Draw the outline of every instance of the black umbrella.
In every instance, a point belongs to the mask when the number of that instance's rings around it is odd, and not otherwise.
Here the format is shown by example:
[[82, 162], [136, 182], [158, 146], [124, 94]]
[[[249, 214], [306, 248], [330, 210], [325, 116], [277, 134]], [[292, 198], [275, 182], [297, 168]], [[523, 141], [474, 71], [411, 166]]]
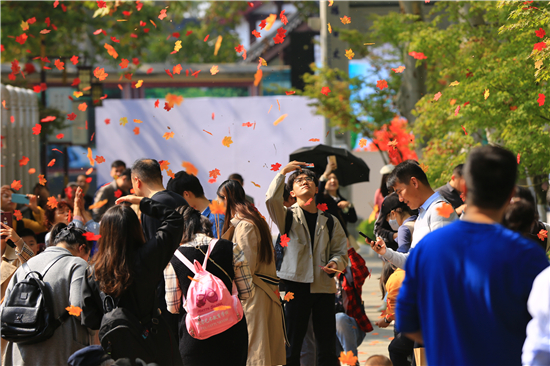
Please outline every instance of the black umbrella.
[[328, 163], [327, 157], [332, 155], [336, 156], [337, 168], [334, 172], [338, 178], [340, 185], [344, 186], [361, 182], [368, 182], [370, 169], [364, 161], [345, 149], [332, 147], [326, 145], [321, 144], [311, 147], [304, 147], [297, 150], [290, 154], [289, 161], [298, 161], [315, 164], [312, 170], [320, 175], [323, 174]]

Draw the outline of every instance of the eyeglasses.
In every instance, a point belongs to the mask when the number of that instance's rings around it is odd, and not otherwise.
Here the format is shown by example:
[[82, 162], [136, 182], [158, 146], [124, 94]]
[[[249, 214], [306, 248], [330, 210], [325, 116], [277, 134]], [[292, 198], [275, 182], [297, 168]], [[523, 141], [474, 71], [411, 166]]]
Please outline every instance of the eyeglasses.
[[294, 184], [298, 184], [299, 185], [305, 182], [309, 183], [312, 182], [313, 182], [313, 178], [309, 177], [300, 177], [302, 178], [297, 178], [294, 180]]

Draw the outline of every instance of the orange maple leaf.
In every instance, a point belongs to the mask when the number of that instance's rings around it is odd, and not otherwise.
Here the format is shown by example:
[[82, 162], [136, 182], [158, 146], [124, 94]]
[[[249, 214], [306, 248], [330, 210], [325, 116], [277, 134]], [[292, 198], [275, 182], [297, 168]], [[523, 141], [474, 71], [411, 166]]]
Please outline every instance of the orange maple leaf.
[[28, 157], [24, 156], [23, 155], [22, 159], [19, 160], [19, 165], [21, 166], [26, 166], [30, 159]]
[[396, 73], [401, 73], [407, 68], [404, 66], [400, 66], [397, 68], [392, 68], [390, 69]]
[[159, 163], [161, 170], [161, 171], [163, 170], [167, 170], [169, 165], [170, 165], [170, 162], [164, 160], [160, 160]]
[[63, 70], [64, 68], [64, 62], [60, 62], [62, 61], [58, 59], [58, 60], [55, 61], [55, 65], [59, 70]]
[[166, 172], [168, 176], [172, 177], [170, 178], [175, 178], [175, 174], [173, 173], [171, 169], [170, 170], [166, 170], [168, 171]]
[[102, 156], [98, 156], [96, 155], [95, 161], [99, 164], [103, 163], [104, 161], [105, 163], [105, 158]]
[[421, 163], [420, 166], [422, 170], [423, 170], [426, 174], [429, 168], [429, 166], [428, 166], [423, 163]]
[[258, 86], [261, 80], [263, 75], [263, 71], [260, 69], [258, 69], [254, 76], [254, 86]]
[[441, 216], [447, 218], [449, 218], [452, 213], [454, 212], [454, 208], [448, 203], [444, 202], [441, 206], [436, 208], [437, 213]]
[[13, 214], [17, 221], [21, 221], [23, 218], [22, 214], [20, 210], [14, 210]]
[[182, 70], [182, 68], [181, 64], [178, 64], [173, 67], [172, 73], [175, 74], [180, 74]]
[[388, 85], [386, 80], [378, 80], [376, 86], [382, 90], [385, 88], [388, 88]]
[[115, 60], [118, 56], [118, 54], [114, 48], [114, 47], [106, 43], [104, 46], [107, 50], [109, 55], [111, 55]]
[[364, 147], [367, 145], [367, 140], [363, 138], [359, 140], [359, 147], [363, 148]]
[[91, 166], [94, 166], [95, 165], [95, 161], [94, 161], [92, 152], [91, 148], [88, 147], [88, 151], [87, 156], [89, 160]]
[[341, 18], [340, 19], [343, 24], [350, 24], [351, 22], [351, 18], [347, 16], [345, 16]]
[[57, 199], [53, 196], [52, 196], [48, 198], [47, 202], [47, 206], [48, 206], [53, 209], [57, 207], [58, 203]]
[[93, 209], [99, 208], [107, 204], [108, 200], [109, 199], [103, 199], [105, 200], [98, 201], [98, 202], [91, 205], [89, 207], [90, 210]]
[[224, 214], [226, 213], [226, 209], [224, 203], [222, 203], [216, 200], [213, 200], [209, 207], [212, 214]]
[[127, 59], [122, 58], [121, 61], [122, 62], [118, 65], [122, 68], [121, 69], [127, 68], [129, 64], [129, 60]]
[[81, 308], [76, 306], [71, 305], [68, 307], [64, 309], [67, 310], [70, 315], [76, 316], [80, 316], [82, 309]]
[[541, 229], [537, 235], [540, 240], [543, 241], [547, 238], [548, 231], [547, 230], [543, 230]]
[[44, 176], [45, 175], [40, 175], [38, 176], [39, 180], [39, 184], [44, 185], [45, 185], [47, 181]]
[[79, 103], [78, 109], [81, 111], [86, 111], [87, 107], [87, 104], [85, 103], [81, 103], [80, 105]]
[[36, 170], [35, 168], [30, 168], [28, 171], [28, 173], [32, 175], [33, 174], [37, 171]]
[[216, 311], [221, 311], [226, 310], [231, 308], [231, 306], [223, 305], [222, 306], [214, 307], [213, 310]]
[[225, 136], [222, 141], [222, 145], [228, 147], [228, 149], [233, 142], [230, 136]]
[[186, 161], [182, 162], [181, 166], [186, 169], [186, 172], [191, 175], [198, 176], [198, 170], [191, 162], [187, 162]]
[[167, 140], [174, 137], [174, 132], [166, 132], [165, 134], [164, 132], [163, 138], [165, 138]]
[[183, 96], [181, 96], [175, 95], [168, 93], [165, 98], [171, 109], [174, 105], [175, 104], [179, 106], [180, 106], [184, 99]]
[[284, 295], [284, 300], [288, 302], [289, 301], [293, 299], [294, 299], [294, 293], [292, 292], [286, 292], [285, 297]]
[[210, 171], [209, 172], [209, 177], [211, 177], [215, 179], [220, 175], [221, 175], [219, 169], [214, 169]]
[[355, 356], [354, 355], [352, 351], [348, 351], [347, 353], [341, 352], [339, 359], [340, 362], [346, 365], [348, 365], [353, 366], [357, 364], [357, 359], [359, 359]]
[[89, 174], [93, 173], [94, 168], [90, 167], [92, 168], [90, 168], [86, 171], [85, 175], [91, 175]]
[[18, 190], [22, 188], [22, 185], [20, 180], [14, 180], [11, 184], [11, 188], [15, 190]]
[[101, 70], [98, 66], [94, 71], [94, 76], [97, 78], [101, 81], [105, 80], [105, 79], [108, 75], [109, 74], [105, 73], [104, 68], [101, 68]]
[[290, 240], [287, 234], [283, 234], [280, 238], [280, 243], [281, 247], [287, 247]]
[[219, 71], [219, 69], [217, 65], [213, 65], [210, 70], [210, 71], [212, 75], [216, 75]]

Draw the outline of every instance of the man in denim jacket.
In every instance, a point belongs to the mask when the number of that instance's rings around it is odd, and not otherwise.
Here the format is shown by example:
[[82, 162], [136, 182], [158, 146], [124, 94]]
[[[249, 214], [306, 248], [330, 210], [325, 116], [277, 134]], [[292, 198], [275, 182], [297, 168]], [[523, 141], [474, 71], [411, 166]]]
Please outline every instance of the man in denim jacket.
[[317, 191], [318, 179], [312, 171], [302, 168], [306, 163], [293, 161], [286, 166], [276, 176], [270, 185], [266, 197], [266, 205], [270, 215], [281, 233], [285, 232], [285, 221], [287, 210], [283, 203], [283, 196], [286, 174], [293, 171], [288, 180], [291, 196], [296, 198], [297, 202], [289, 208], [293, 217], [291, 229], [288, 233], [288, 240], [280, 270], [277, 273], [284, 283], [287, 292], [292, 292], [295, 296], [285, 305], [286, 323], [290, 345], [287, 349], [287, 365], [300, 365], [300, 352], [311, 313], [313, 321], [314, 331], [318, 344], [318, 365], [338, 365], [335, 349], [336, 328], [334, 310], [336, 286], [333, 277], [336, 272], [344, 270], [348, 261], [346, 250], [347, 241], [343, 228], [337, 219], [333, 217], [332, 238], [327, 227], [328, 218], [316, 205], [314, 198]]

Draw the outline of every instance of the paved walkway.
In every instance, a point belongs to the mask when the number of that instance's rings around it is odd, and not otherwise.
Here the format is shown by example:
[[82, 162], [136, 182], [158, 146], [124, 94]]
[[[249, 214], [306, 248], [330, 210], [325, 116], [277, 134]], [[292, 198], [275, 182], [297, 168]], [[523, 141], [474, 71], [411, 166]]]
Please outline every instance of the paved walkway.
[[365, 245], [361, 245], [359, 252], [365, 260], [367, 266], [372, 272], [371, 278], [367, 278], [363, 287], [362, 297], [367, 315], [373, 325], [374, 330], [366, 335], [365, 339], [358, 349], [358, 358], [362, 366], [368, 357], [377, 354], [384, 355], [389, 357], [388, 350], [388, 346], [393, 336], [393, 322], [386, 328], [380, 328], [373, 324], [379, 319], [380, 313], [377, 309], [381, 306], [382, 302], [379, 284], [379, 279], [382, 268], [382, 262], [370, 247]]

